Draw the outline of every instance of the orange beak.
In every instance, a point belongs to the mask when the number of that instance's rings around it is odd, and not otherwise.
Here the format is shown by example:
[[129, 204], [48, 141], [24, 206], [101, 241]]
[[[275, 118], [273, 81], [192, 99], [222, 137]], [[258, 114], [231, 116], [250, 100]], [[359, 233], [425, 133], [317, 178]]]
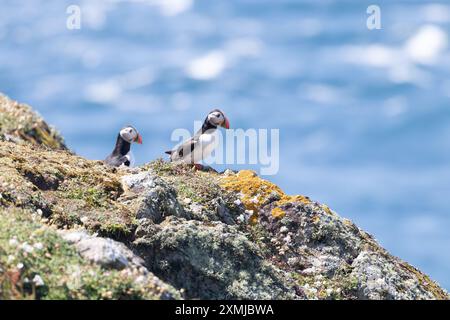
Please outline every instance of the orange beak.
[[229, 121], [225, 116], [225, 120], [222, 126], [227, 129], [231, 128], [230, 127]]
[[139, 134], [138, 134], [135, 140], [136, 143], [141, 144], [142, 144], [142, 136]]

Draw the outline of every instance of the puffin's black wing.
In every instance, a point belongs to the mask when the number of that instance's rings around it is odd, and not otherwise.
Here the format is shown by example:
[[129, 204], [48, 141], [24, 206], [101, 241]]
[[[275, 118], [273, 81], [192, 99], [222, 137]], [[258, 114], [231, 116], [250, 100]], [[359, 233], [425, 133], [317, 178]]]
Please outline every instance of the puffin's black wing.
[[175, 149], [171, 151], [170, 152], [170, 157], [171, 161], [175, 161], [187, 158], [194, 150], [199, 141], [199, 137], [195, 136], [188, 140], [187, 140]]
[[122, 165], [129, 166], [130, 166], [130, 160], [128, 156], [117, 156], [109, 155], [104, 161], [106, 164], [114, 167], [118, 167]]

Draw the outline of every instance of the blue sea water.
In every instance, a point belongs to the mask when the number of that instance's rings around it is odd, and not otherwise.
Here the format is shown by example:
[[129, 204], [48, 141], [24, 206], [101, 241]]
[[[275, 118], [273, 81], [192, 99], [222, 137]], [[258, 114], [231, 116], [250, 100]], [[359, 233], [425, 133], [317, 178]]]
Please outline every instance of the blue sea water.
[[[234, 128], [263, 128], [280, 130], [280, 169], [278, 175], [267, 177], [289, 193], [306, 195], [329, 206], [375, 236], [384, 247], [428, 274], [446, 288], [450, 289], [450, 105], [450, 4], [446, 1], [375, 1], [380, 6], [382, 30], [369, 30], [366, 25], [368, 1], [360, 0], [131, 0], [1, 0], [0, 6], [0, 91], [19, 101], [29, 103], [62, 132], [70, 149], [90, 159], [102, 159], [111, 151], [118, 129], [128, 123], [134, 124], [144, 136], [144, 144], [133, 149], [139, 164], [161, 156], [174, 143], [169, 140], [174, 128], [192, 129], [194, 120], [202, 120], [213, 106], [223, 109]], [[81, 30], [71, 30], [66, 27], [69, 5], [77, 5], [81, 10]]]

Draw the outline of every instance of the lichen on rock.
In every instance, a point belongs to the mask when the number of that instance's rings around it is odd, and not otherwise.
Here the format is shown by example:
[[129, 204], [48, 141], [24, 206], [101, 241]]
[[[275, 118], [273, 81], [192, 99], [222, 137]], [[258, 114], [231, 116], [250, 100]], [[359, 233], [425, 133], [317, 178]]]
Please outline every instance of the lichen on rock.
[[146, 260], [151, 270], [175, 286], [184, 288], [188, 298], [222, 299], [292, 299], [296, 297], [292, 284], [285, 273], [264, 260], [258, 252], [258, 248], [233, 226], [229, 226], [220, 222], [214, 222], [206, 225], [202, 222], [193, 220], [189, 221], [172, 217], [157, 226], [151, 226], [147, 231], [143, 225], [136, 232], [141, 235], [134, 241], [134, 245], [138, 251]]
[[246, 209], [252, 211], [252, 215], [250, 218], [252, 223], [256, 222], [260, 208], [270, 202], [275, 202], [277, 206], [272, 211], [273, 216], [277, 218], [281, 218], [285, 215], [284, 211], [279, 207], [286, 203], [295, 202], [309, 203], [310, 201], [308, 197], [298, 195], [294, 196], [287, 195], [276, 185], [266, 180], [259, 178], [254, 171], [248, 170], [243, 170], [235, 174], [230, 174], [224, 177], [222, 180], [221, 186], [227, 190], [238, 193]]

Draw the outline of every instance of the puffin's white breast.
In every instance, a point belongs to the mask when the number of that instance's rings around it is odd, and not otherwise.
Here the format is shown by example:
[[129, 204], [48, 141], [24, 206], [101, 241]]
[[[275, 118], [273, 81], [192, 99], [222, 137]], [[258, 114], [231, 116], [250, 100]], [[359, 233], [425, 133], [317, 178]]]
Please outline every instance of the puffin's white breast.
[[129, 158], [130, 163], [130, 167], [134, 167], [135, 163], [135, 158], [134, 154], [130, 151], [129, 152], [127, 155]]
[[200, 150], [194, 150], [193, 158], [194, 162], [194, 163], [198, 163], [205, 159], [209, 157], [214, 150], [218, 145], [219, 141], [219, 137], [218, 137], [216, 132], [213, 133], [203, 134], [199, 136], [199, 144]]

